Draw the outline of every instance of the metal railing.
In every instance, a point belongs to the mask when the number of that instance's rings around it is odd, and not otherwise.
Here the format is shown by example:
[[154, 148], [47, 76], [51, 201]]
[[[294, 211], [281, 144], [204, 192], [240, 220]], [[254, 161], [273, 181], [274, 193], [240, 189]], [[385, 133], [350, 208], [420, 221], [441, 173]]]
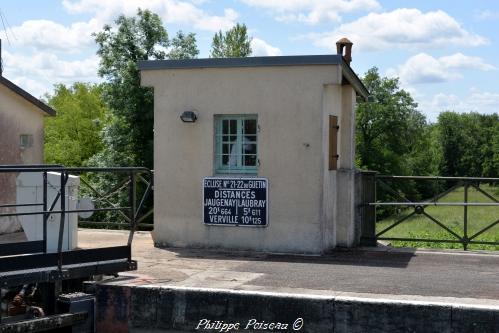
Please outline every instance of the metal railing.
[[[485, 183], [499, 185], [499, 178], [459, 177], [415, 176], [400, 176], [378, 175], [373, 172], [367, 172], [363, 174], [362, 185], [363, 190], [362, 209], [361, 243], [365, 245], [375, 245], [377, 240], [412, 242], [445, 243], [457, 243], [462, 245], [463, 249], [467, 250], [469, 245], [475, 244], [486, 245], [499, 245], [499, 241], [485, 241], [478, 238], [499, 224], [499, 216], [493, 217], [496, 219], [478, 230], [470, 233], [470, 226], [474, 226], [474, 221], [470, 221], [469, 214], [469, 207], [479, 207], [483, 209], [490, 207], [499, 207], [499, 200], [492, 194], [486, 191], [481, 185]], [[423, 216], [430, 222], [446, 232], [449, 237], [445, 239], [440, 238], [398, 237], [393, 237], [386, 235], [389, 231], [404, 223], [409, 223], [409, 220], [416, 216]], [[409, 199], [401, 189], [400, 182], [413, 182], [409, 186], [415, 186], [414, 182], [429, 182], [439, 183], [434, 187], [443, 191], [427, 199], [419, 200]], [[452, 229], [428, 210], [429, 207], [463, 207], [462, 230]], [[391, 211], [397, 210], [403, 215], [379, 231], [375, 231], [380, 208], [391, 208]], [[461, 187], [464, 189], [462, 201], [450, 202], [441, 200]], [[490, 202], [476, 202], [470, 201], [470, 188], [484, 196]], [[379, 201], [379, 192], [383, 192], [383, 199]], [[386, 200], [390, 198], [395, 200]]]
[[[14, 178], [19, 173], [32, 173], [39, 174], [42, 179], [42, 202], [21, 202], [0, 204], [0, 217], [42, 215], [43, 235], [41, 240], [14, 243], [0, 244], [0, 282], [4, 285], [15, 285], [16, 283], [43, 282], [58, 277], [63, 278], [99, 274], [98, 272], [109, 272], [133, 269], [137, 265], [132, 261], [131, 252], [131, 246], [134, 234], [140, 221], [152, 214], [152, 209], [144, 213], [144, 206], [153, 189], [153, 175], [150, 169], [140, 167], [86, 168], [66, 168], [60, 165], [1, 165], [0, 174], [12, 174]], [[68, 214], [86, 213], [84, 212], [117, 212], [128, 225], [130, 230], [126, 245], [94, 249], [82, 250], [63, 251], [64, 231]], [[82, 208], [70, 209], [66, 206], [66, 187], [70, 175], [76, 175], [80, 176], [80, 186], [86, 186], [87, 191], [94, 193], [101, 202], [105, 202], [107, 206], [86, 209]], [[116, 193], [116, 188], [104, 193], [95, 188], [90, 182], [81, 176], [86, 174], [114, 176], [120, 175], [126, 180], [118, 187], [120, 191], [128, 190], [126, 204], [120, 206], [110, 200], [109, 194]], [[57, 253], [48, 253], [47, 234], [49, 218], [56, 214], [60, 216], [57, 238]], [[114, 264], [107, 267], [100, 265], [89, 266], [88, 270], [79, 268], [73, 276], [65, 270], [64, 265], [98, 262], [105, 260], [115, 261], [121, 259], [126, 261], [125, 265], [118, 265]], [[52, 265], [58, 268], [45, 274], [41, 274], [23, 275], [17, 276], [5, 273], [10, 271], [35, 269], [52, 267]], [[48, 177], [49, 172], [56, 172], [61, 179], [55, 184], [49, 184]], [[48, 191], [49, 185], [57, 191], [53, 200], [49, 200]], [[25, 207], [39, 208], [31, 211], [19, 212], [17, 208]], [[138, 201], [137, 182], [143, 183], [141, 194]], [[5, 208], [16, 209], [16, 211], [5, 212]]]

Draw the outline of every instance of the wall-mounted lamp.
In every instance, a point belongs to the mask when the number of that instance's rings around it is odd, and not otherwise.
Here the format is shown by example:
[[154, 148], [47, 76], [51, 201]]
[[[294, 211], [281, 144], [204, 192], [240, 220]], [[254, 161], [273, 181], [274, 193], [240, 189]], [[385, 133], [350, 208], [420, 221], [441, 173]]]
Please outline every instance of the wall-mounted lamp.
[[197, 120], [197, 116], [195, 112], [193, 111], [185, 111], [181, 114], [180, 119], [184, 122], [193, 123]]

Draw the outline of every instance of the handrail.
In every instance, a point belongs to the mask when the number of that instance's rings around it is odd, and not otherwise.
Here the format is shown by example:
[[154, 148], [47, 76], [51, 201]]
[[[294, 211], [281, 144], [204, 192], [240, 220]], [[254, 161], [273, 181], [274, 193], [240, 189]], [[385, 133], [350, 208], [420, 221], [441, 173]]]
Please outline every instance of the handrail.
[[[363, 209], [362, 220], [363, 244], [374, 245], [377, 240], [399, 241], [457, 243], [461, 243], [465, 251], [470, 244], [499, 245], [499, 241], [484, 241], [476, 238], [499, 224], [499, 215], [496, 221], [492, 222], [470, 235], [468, 228], [470, 224], [468, 207], [499, 207], [499, 200], [480, 186], [480, 183], [499, 183], [499, 178], [489, 177], [458, 177], [436, 176], [412, 176], [380, 175], [372, 172], [363, 174], [363, 197], [360, 205]], [[433, 224], [438, 226], [449, 234], [450, 239], [437, 239], [431, 238], [423, 239], [416, 235], [409, 237], [388, 237], [384, 234], [403, 223], [407, 223], [410, 219], [417, 215], [423, 216]], [[456, 181], [455, 185], [451, 186], [429, 199], [413, 200], [394, 185], [401, 181], [411, 181]], [[463, 207], [463, 217], [462, 230], [457, 233], [425, 210], [432, 206]], [[406, 213], [381, 231], [376, 232], [377, 208], [392, 207], [403, 208]], [[464, 188], [464, 199], [452, 202], [444, 201], [438, 201], [460, 187]], [[469, 188], [474, 189], [488, 199], [492, 202], [473, 202], [469, 200]], [[379, 200], [377, 193], [378, 188], [395, 197], [399, 201]]]
[[[147, 198], [153, 190], [153, 172], [145, 167], [66, 167], [57, 164], [45, 165], [34, 164], [36, 165], [0, 165], [0, 173], [41, 173], [43, 178], [43, 202], [35, 202], [10, 204], [8, 203], [0, 205], [0, 217], [17, 216], [43, 215], [43, 237], [44, 249], [43, 253], [47, 253], [47, 228], [48, 218], [54, 214], [60, 214], [61, 218], [60, 222], [57, 248], [57, 252], [62, 261], [61, 251], [62, 252], [64, 221], [66, 214], [85, 212], [106, 212], [117, 211], [125, 214], [130, 225], [130, 233], [127, 246], [131, 246], [132, 239], [137, 225], [144, 218], [150, 214], [150, 211], [143, 213], [144, 204]], [[109, 207], [102, 207], [90, 209], [68, 209], [65, 204], [65, 200], [59, 198], [66, 197], [65, 190], [67, 180], [71, 174], [82, 174], [85, 173], [107, 173], [124, 174], [130, 178], [124, 188], [129, 187], [128, 199], [128, 203], [122, 207], [118, 207], [107, 200]], [[48, 202], [47, 189], [49, 185], [47, 178], [47, 173], [52, 171], [60, 174], [61, 181], [56, 183], [55, 187], [58, 192], [52, 202]], [[18, 207], [38, 207], [42, 208], [33, 211], [17, 212], [1, 212], [1, 208], [16, 208]], [[141, 196], [138, 205], [136, 196], [137, 189], [136, 182], [139, 179], [148, 185]], [[108, 195], [106, 194], [94, 193], [101, 197]], [[144, 176], [148, 174], [149, 181], [145, 180]], [[15, 247], [18, 243], [10, 243]], [[62, 262], [58, 265], [61, 270]], [[85, 186], [86, 181], [80, 184]], [[144, 175], [139, 178], [136, 175]], [[31, 247], [23, 247], [25, 250]]]
[[459, 177], [437, 176], [406, 176], [386, 175], [377, 175], [374, 177], [381, 179], [393, 179], [397, 180], [398, 179], [405, 180], [403, 179], [416, 180], [454, 180], [458, 181], [460, 180], [469, 181], [492, 182], [499, 182], [499, 178], [483, 177]]
[[0, 166], [0, 172], [50, 172], [50, 171], [61, 172], [62, 171], [70, 173], [96, 172], [106, 172], [104, 173], [117, 172], [121, 173], [123, 172], [140, 171], [145, 173], [152, 174], [151, 170], [144, 167], [111, 167], [107, 168], [97, 167], [57, 167], [53, 166], [47, 167], [34, 166], [36, 167], [26, 166], [16, 167], [10, 166], [4, 167]]

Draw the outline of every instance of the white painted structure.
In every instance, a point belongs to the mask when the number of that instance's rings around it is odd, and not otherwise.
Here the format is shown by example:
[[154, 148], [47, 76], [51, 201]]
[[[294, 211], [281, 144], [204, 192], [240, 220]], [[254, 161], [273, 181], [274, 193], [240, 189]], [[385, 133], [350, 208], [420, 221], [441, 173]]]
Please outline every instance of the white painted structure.
[[[39, 203], [43, 202], [43, 178], [41, 173], [21, 173], [17, 178], [17, 204], [35, 203]], [[43, 215], [40, 214], [36, 215], [22, 215], [18, 217], [20, 221], [28, 241], [32, 241], [43, 240]], [[78, 244], [78, 215], [75, 213], [66, 213], [63, 234], [63, 251], [74, 250]], [[57, 252], [61, 213], [50, 214], [47, 224], [47, 252]], [[77, 210], [79, 182], [79, 177], [70, 175], [65, 188], [65, 204], [66, 210]], [[61, 178], [59, 173], [51, 172], [47, 172], [47, 179], [48, 185], [47, 190], [48, 206], [54, 201], [60, 188], [60, 182]], [[37, 212], [42, 211], [42, 206], [17, 207], [17, 213]], [[55, 204], [54, 210], [60, 210], [61, 198]]]
[[[355, 173], [354, 112], [357, 95], [367, 99], [367, 90], [342, 56], [342, 54], [318, 56], [265, 57], [230, 59], [205, 59], [140, 62], [142, 85], [154, 88], [155, 223], [153, 237], [158, 246], [219, 248], [291, 253], [322, 253], [336, 246], [354, 246], [356, 241], [354, 191]], [[207, 225], [203, 223], [203, 178], [212, 176], [229, 177], [239, 176], [267, 178], [268, 182], [269, 225], [265, 227], [254, 227]], [[226, 129], [219, 119], [235, 119], [234, 125], [239, 118], [257, 120], [257, 139], [243, 136], [239, 140], [241, 148], [253, 139], [257, 141], [257, 161], [252, 168], [242, 169], [241, 174], [221, 169], [220, 165], [228, 162], [219, 154], [233, 154], [232, 150], [219, 151], [224, 143], [220, 139]], [[335, 147], [339, 156], [334, 170], [330, 170], [331, 136], [330, 116], [337, 117], [339, 128]], [[192, 111], [198, 116], [194, 123], [181, 122], [180, 116], [186, 111]], [[230, 150], [238, 145], [229, 142]], [[244, 132], [254, 128], [253, 122]]]

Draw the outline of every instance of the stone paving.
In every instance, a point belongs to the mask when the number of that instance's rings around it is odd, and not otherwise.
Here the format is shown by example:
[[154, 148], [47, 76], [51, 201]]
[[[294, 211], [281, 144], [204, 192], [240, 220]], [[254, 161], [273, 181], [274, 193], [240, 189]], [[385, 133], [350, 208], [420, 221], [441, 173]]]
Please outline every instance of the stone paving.
[[[340, 250], [324, 256], [307, 256], [218, 251], [198, 249], [154, 248], [150, 232], [137, 232], [134, 237], [133, 256], [138, 262], [138, 271], [124, 273], [115, 282], [145, 285], [155, 285], [194, 288], [207, 288], [299, 294], [360, 297], [382, 299], [421, 301], [499, 306], [499, 254], [488, 252], [397, 250], [388, 248], [372, 249], [364, 248], [352, 250]], [[129, 232], [79, 229], [79, 246], [85, 248], [117, 245], [126, 243]]]

